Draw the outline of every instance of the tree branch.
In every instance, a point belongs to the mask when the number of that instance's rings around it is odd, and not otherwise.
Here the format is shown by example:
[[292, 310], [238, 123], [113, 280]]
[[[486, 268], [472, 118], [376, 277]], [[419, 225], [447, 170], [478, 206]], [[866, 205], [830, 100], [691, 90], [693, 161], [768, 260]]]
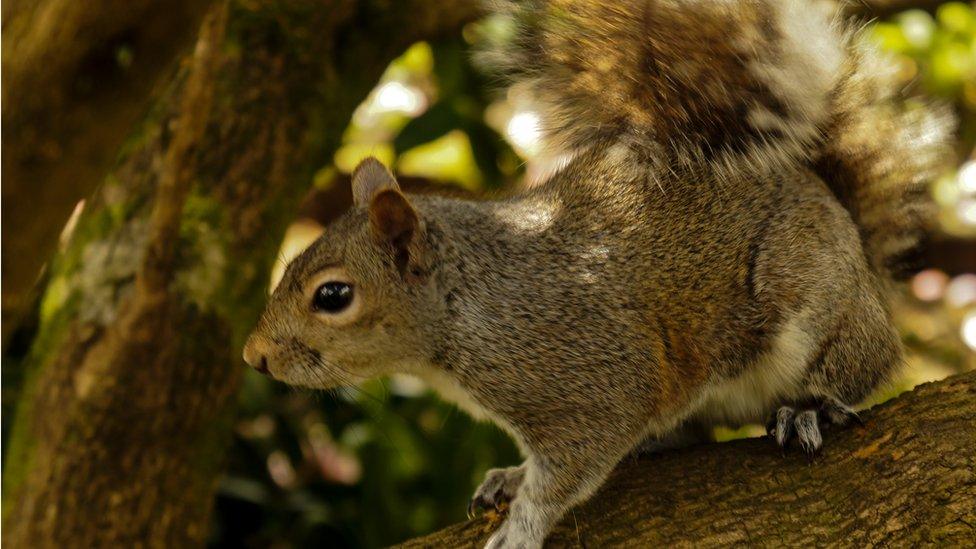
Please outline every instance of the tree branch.
[[149, 221], [149, 235], [144, 263], [137, 276], [137, 288], [146, 293], [163, 293], [172, 276], [174, 259], [177, 252], [178, 236], [183, 208], [192, 186], [196, 156], [200, 151], [210, 117], [215, 85], [215, 76], [221, 60], [220, 50], [224, 42], [228, 7], [226, 0], [211, 11], [202, 26], [190, 64], [189, 72], [180, 102], [178, 119], [174, 123], [175, 129], [161, 166], [154, 205]]
[[[964, 546], [976, 539], [976, 389], [976, 371], [922, 386], [863, 414], [865, 425], [826, 433], [824, 452], [810, 464], [794, 450], [782, 456], [766, 438], [705, 445], [636, 459], [621, 464], [602, 489], [592, 499], [568, 514], [549, 540], [550, 547], [715, 547], [733, 544], [789, 546], [825, 546], [913, 545]], [[495, 524], [482, 517], [409, 542], [400, 547], [481, 547]]]

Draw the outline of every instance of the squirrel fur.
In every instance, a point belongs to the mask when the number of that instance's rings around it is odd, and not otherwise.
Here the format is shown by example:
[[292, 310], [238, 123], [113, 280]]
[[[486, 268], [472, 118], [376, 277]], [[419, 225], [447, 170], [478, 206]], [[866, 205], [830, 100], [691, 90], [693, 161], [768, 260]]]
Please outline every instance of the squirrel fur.
[[[857, 417], [851, 409], [901, 365], [902, 348], [891, 321], [888, 298], [891, 281], [904, 274], [933, 218], [926, 186], [948, 161], [951, 123], [940, 107], [918, 103], [910, 108], [897, 94], [884, 59], [825, 3], [799, 0], [712, 1], [708, 0], [549, 0], [497, 6], [512, 33], [482, 59], [510, 83], [528, 89], [536, 100], [550, 147], [572, 153], [570, 161], [543, 183], [514, 197], [486, 202], [404, 194], [382, 164], [368, 158], [353, 173], [354, 205], [289, 266], [245, 348], [246, 362], [294, 386], [329, 388], [395, 372], [414, 374], [476, 417], [492, 420], [512, 435], [527, 458], [522, 465], [490, 471], [472, 501], [481, 508], [511, 501], [507, 517], [486, 546], [538, 548], [567, 509], [591, 496], [622, 457], [638, 448], [665, 446], [704, 426], [768, 421], [776, 442], [814, 452], [823, 444], [819, 427]], [[324, 291], [341, 287], [343, 301], [317, 301]]]

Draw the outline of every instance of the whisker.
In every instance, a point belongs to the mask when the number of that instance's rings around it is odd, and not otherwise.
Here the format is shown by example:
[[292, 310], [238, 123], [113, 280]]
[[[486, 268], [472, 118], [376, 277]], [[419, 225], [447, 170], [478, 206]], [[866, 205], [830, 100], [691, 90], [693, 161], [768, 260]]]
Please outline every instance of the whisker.
[[[345, 375], [339, 377], [340, 385], [351, 390], [357, 394], [365, 397], [381, 405], [385, 405], [387, 401], [385, 397], [382, 399], [362, 389], [358, 384], [368, 379], [349, 371], [339, 365], [335, 364], [329, 366]], [[312, 377], [321, 385], [326, 386], [331, 384], [325, 382], [323, 373], [328, 367], [319, 356], [315, 361], [318, 368], [308, 368], [304, 364], [303, 366], [308, 372], [312, 372]], [[348, 379], [343, 378], [348, 375]]]

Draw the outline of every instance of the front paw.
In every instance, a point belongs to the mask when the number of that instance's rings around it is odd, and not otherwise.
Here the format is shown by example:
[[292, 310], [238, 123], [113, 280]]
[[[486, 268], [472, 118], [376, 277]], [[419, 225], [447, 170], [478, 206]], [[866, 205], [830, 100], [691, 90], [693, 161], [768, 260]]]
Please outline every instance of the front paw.
[[524, 465], [514, 467], [491, 469], [486, 474], [485, 479], [475, 492], [468, 505], [468, 518], [472, 517], [477, 510], [487, 510], [491, 509], [498, 510], [505, 504], [509, 503], [515, 497], [524, 477]]

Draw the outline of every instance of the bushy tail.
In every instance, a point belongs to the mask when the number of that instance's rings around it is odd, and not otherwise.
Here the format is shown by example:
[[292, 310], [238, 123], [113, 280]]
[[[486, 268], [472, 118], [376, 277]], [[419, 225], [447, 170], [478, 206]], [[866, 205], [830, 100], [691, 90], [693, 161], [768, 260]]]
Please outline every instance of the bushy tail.
[[947, 107], [917, 98], [906, 101], [897, 95], [897, 84], [889, 75], [891, 66], [870, 47], [852, 47], [845, 74], [833, 95], [831, 123], [825, 129], [826, 138], [814, 165], [816, 170], [846, 207], [860, 230], [866, 252], [876, 271], [897, 280], [906, 278], [921, 268], [926, 240], [936, 229], [936, 207], [931, 194], [931, 183], [951, 166], [953, 155], [950, 139], [955, 127], [953, 116]]
[[807, 0], [722, 1], [708, 0], [530, 0], [526, 2], [498, 4], [499, 13], [506, 15], [509, 35], [483, 58], [486, 65], [532, 93], [542, 116], [546, 138], [559, 149], [585, 147], [604, 140], [626, 138], [646, 148], [654, 160], [672, 165], [699, 165], [702, 161], [736, 170], [744, 164], [766, 166], [807, 157], [820, 138], [819, 127], [827, 121], [830, 91], [842, 73], [847, 32], [832, 22], [832, 14]]
[[946, 138], [951, 129], [942, 112], [928, 108], [906, 109], [893, 98], [884, 71], [875, 66], [873, 53], [859, 44], [858, 36], [827, 3], [808, 0], [717, 1], [713, 0], [531, 0], [517, 3], [495, 2], [509, 34], [481, 57], [484, 64], [533, 97], [540, 113], [547, 143], [560, 150], [572, 150], [623, 140], [653, 166], [671, 171], [707, 168], [731, 175], [805, 164], [817, 168], [862, 229], [866, 250], [874, 266], [886, 273], [902, 271], [896, 265], [926, 228], [930, 218], [925, 187], [945, 158]]

